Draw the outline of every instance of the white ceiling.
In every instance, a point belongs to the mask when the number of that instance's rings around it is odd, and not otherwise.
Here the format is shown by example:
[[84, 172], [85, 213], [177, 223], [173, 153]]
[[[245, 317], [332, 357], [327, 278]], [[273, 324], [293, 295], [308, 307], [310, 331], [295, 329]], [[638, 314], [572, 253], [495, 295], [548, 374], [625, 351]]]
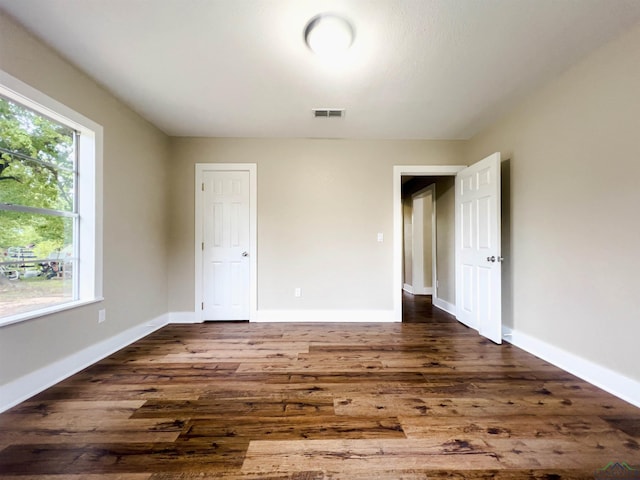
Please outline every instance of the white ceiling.
[[[464, 139], [472, 136], [537, 86], [555, 76], [594, 49], [640, 21], [640, 0], [44, 0], [0, 0], [0, 7], [168, 134], [183, 136], [388, 138], [407, 139]], [[342, 14], [351, 20], [356, 30], [356, 40], [345, 58], [331, 64], [312, 54], [304, 44], [302, 32], [308, 19], [319, 13], [328, 11]], [[312, 119], [312, 107], [346, 108], [345, 119]]]

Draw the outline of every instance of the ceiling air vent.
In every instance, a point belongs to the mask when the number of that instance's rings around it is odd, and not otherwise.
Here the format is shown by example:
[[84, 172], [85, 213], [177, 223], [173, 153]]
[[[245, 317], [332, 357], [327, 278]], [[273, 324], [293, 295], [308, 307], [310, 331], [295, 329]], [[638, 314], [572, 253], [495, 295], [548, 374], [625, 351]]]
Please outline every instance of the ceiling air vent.
[[314, 118], [343, 118], [345, 114], [345, 109], [312, 109]]

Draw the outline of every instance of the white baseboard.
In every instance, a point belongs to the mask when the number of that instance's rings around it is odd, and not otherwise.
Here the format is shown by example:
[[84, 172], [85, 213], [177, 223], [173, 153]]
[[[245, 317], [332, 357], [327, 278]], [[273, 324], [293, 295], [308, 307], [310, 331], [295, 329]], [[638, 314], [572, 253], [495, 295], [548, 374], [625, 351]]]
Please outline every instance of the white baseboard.
[[614, 371], [531, 336], [508, 327], [503, 327], [503, 336], [504, 340], [566, 371], [628, 402], [640, 408], [640, 382]]
[[439, 298], [434, 297], [432, 300], [432, 304], [436, 307], [450, 314], [455, 316], [456, 314], [456, 306], [443, 300]]
[[433, 287], [414, 288], [412, 285], [406, 284], [403, 285], [403, 290], [408, 293], [414, 295], [432, 295], [433, 293]]
[[142, 324], [138, 325], [53, 363], [8, 383], [0, 386], [0, 413], [20, 403], [104, 358], [159, 329], [168, 323], [170, 315], [164, 314]]
[[255, 322], [343, 322], [347, 323], [362, 322], [392, 322], [396, 321], [393, 310], [258, 310]]
[[169, 312], [168, 316], [169, 320], [168, 324], [169, 323], [174, 324], [183, 324], [202, 323], [202, 321], [196, 319], [196, 313], [192, 311], [185, 311], [181, 312]]

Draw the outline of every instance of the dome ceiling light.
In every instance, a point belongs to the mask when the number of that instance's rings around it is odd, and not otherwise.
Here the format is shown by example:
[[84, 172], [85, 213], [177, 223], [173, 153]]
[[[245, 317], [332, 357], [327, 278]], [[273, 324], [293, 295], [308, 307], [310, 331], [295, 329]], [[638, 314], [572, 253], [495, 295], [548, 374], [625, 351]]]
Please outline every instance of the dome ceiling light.
[[314, 53], [324, 56], [331, 56], [346, 52], [352, 44], [355, 36], [354, 30], [350, 22], [344, 18], [335, 14], [328, 13], [324, 13], [315, 16], [308, 22], [304, 30], [304, 35], [305, 41], [308, 46]]

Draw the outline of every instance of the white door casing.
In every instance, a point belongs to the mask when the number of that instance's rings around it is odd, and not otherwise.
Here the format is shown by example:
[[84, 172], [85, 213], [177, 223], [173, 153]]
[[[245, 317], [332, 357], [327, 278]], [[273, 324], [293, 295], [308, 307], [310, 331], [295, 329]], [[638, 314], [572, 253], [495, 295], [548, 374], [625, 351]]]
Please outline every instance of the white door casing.
[[500, 178], [500, 153], [495, 153], [458, 173], [456, 177], [455, 197], [456, 215], [456, 307], [458, 320], [475, 329], [482, 335], [496, 343], [501, 343], [502, 337], [501, 302], [501, 259]]
[[255, 165], [233, 164], [197, 164], [196, 172], [196, 316], [200, 321], [211, 320], [254, 320], [256, 307], [255, 216]]
[[[435, 224], [433, 212], [433, 208], [435, 197], [435, 184], [432, 184], [412, 195], [413, 231], [412, 273], [413, 271], [412, 285], [413, 293], [419, 295], [429, 295], [434, 293], [433, 273], [435, 264], [433, 238], [433, 232], [435, 229]], [[430, 260], [431, 268], [425, 271], [425, 260], [428, 256]], [[424, 235], [426, 229], [429, 234], [428, 238]], [[425, 245], [430, 247], [425, 251]], [[424, 213], [428, 212], [428, 218]]]

